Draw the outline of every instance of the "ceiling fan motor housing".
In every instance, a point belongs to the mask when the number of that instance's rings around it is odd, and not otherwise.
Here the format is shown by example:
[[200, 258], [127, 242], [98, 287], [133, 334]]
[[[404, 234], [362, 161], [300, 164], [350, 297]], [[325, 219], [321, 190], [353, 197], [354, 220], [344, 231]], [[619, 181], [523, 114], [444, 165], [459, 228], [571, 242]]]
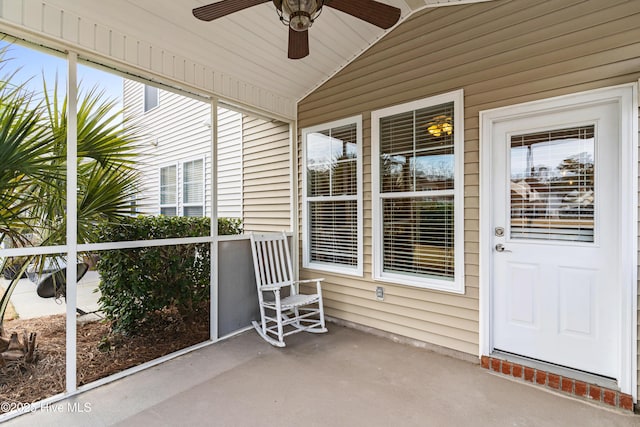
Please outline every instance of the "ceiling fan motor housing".
[[280, 18], [284, 23], [289, 25], [291, 29], [302, 32], [307, 30], [313, 23], [315, 19], [320, 13], [324, 0], [273, 0], [276, 7], [280, 13]]

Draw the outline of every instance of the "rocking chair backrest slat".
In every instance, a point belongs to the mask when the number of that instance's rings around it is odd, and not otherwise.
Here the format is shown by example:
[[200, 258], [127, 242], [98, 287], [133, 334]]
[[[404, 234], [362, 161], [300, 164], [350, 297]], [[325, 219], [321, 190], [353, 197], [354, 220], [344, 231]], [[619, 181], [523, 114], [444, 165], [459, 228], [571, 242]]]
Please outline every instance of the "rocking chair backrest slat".
[[256, 279], [258, 288], [270, 285], [291, 284], [293, 277], [290, 253], [287, 238], [285, 233], [280, 234], [262, 235], [258, 236], [258, 235], [251, 234], [252, 249]]
[[284, 272], [284, 264], [280, 261], [284, 258], [282, 256], [283, 254], [281, 249], [282, 243], [281, 241], [274, 241], [273, 244], [275, 257], [277, 261], [274, 263], [276, 271], [277, 277], [278, 282], [282, 282], [286, 280]]
[[293, 272], [290, 253], [287, 239], [285, 238], [280, 244], [281, 248], [280, 249], [283, 254], [283, 258], [286, 265], [286, 269], [284, 270], [283, 274], [285, 274], [284, 281], [294, 281]]
[[269, 259], [268, 246], [268, 242], [262, 241], [260, 245], [261, 252], [260, 253], [260, 257], [264, 265], [264, 274], [263, 283], [271, 283], [271, 275], [270, 268], [271, 260]]
[[268, 279], [270, 284], [278, 283], [279, 281], [276, 276], [275, 267], [277, 263], [277, 260], [273, 251], [273, 242], [268, 241], [267, 243], [266, 241], [268, 257], [269, 277]]
[[[266, 274], [264, 262], [264, 258], [260, 255], [256, 257], [253, 258], [257, 259], [257, 261], [259, 265], [259, 269], [258, 271], [260, 276], [259, 280], [261, 284], [262, 283], [266, 282]], [[264, 242], [258, 242], [257, 244], [259, 245], [258, 254], [263, 254]]]

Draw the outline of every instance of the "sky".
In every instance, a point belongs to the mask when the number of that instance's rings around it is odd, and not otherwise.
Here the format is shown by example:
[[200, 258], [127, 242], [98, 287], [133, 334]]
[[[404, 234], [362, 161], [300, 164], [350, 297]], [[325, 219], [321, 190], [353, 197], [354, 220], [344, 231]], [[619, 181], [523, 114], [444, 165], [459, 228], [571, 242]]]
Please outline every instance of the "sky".
[[[43, 75], [49, 90], [53, 89], [57, 78], [59, 89], [66, 88], [67, 70], [67, 65], [64, 57], [46, 53], [42, 51], [29, 48], [16, 44], [10, 44], [0, 39], [0, 48], [8, 48], [3, 58], [3, 67], [0, 72], [3, 76], [16, 71], [13, 82], [20, 83], [28, 82], [27, 87], [37, 93], [41, 93], [43, 89]], [[78, 79], [81, 89], [87, 89], [97, 86], [105, 90], [107, 98], [117, 100], [120, 107], [122, 106], [123, 86], [123, 79], [117, 75], [99, 70], [83, 64], [78, 64]]]

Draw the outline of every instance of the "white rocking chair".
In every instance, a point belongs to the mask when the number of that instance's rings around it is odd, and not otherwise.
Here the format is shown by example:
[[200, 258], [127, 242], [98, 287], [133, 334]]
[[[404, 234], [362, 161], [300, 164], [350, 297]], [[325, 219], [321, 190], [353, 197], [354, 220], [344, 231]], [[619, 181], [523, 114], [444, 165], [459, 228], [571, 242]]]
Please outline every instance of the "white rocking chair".
[[[320, 282], [325, 279], [316, 279], [299, 281], [293, 280], [293, 273], [287, 237], [284, 232], [280, 234], [255, 235], [251, 232], [251, 243], [261, 316], [261, 322], [253, 321], [253, 325], [260, 336], [272, 345], [279, 347], [285, 347], [284, 337], [298, 332], [305, 331], [313, 333], [326, 333]], [[316, 283], [316, 294], [299, 294], [299, 283]], [[281, 289], [289, 287], [289, 295], [281, 297]], [[264, 299], [265, 294], [273, 293], [273, 299]]]

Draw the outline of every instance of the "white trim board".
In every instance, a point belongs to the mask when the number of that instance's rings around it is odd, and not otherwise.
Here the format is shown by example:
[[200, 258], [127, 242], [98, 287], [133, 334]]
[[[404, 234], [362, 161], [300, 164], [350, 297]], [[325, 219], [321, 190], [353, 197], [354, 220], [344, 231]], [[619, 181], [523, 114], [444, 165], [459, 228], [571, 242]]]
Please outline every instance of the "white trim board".
[[637, 84], [633, 83], [567, 95], [494, 109], [480, 112], [480, 305], [479, 356], [492, 354], [493, 348], [492, 334], [493, 326], [491, 322], [492, 308], [491, 282], [492, 278], [492, 213], [491, 189], [492, 153], [491, 137], [494, 125], [500, 122], [542, 113], [547, 111], [569, 109], [582, 105], [591, 105], [616, 100], [620, 106], [621, 117], [620, 178], [621, 185], [620, 228], [629, 231], [621, 234], [629, 237], [621, 242], [621, 273], [619, 278], [624, 286], [620, 303], [621, 327], [620, 353], [618, 384], [622, 392], [629, 394], [637, 401], [637, 297], [638, 293], [637, 272], [637, 240], [638, 230], [637, 217], [638, 195], [637, 181], [638, 173], [638, 107]]

